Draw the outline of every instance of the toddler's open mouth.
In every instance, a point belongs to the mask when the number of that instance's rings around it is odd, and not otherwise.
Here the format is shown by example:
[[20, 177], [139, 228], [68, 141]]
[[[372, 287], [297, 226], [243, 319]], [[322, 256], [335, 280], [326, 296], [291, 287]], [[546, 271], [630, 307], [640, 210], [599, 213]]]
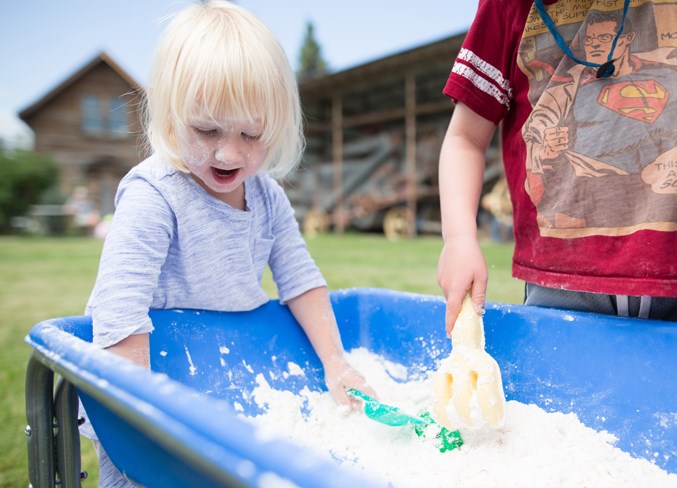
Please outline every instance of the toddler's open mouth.
[[233, 169], [227, 170], [229, 169], [223, 169], [212, 167], [212, 173], [216, 181], [223, 183], [228, 183], [234, 180], [239, 172], [239, 168]]

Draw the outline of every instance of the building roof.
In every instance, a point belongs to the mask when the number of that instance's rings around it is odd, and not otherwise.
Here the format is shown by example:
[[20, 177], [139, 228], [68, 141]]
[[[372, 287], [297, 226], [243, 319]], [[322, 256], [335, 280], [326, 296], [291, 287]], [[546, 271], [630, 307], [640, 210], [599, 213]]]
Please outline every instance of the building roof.
[[466, 34], [464, 31], [463, 33], [452, 35], [420, 46], [409, 49], [362, 64], [355, 67], [310, 79], [301, 83], [300, 88], [301, 92], [307, 95], [334, 92], [343, 88], [352, 88], [356, 84], [364, 82], [368, 83], [374, 76], [379, 77], [389, 74], [401, 74], [411, 67], [415, 67], [430, 59], [438, 60], [443, 59], [448, 59], [449, 65], [453, 64], [454, 59]]
[[142, 92], [144, 91], [143, 87], [134, 79], [117, 63], [105, 52], [100, 52], [87, 63], [64, 80], [31, 105], [24, 109], [19, 113], [19, 117], [24, 121], [30, 118], [56, 97], [65, 91], [77, 81], [96, 67], [102, 63], [106, 64], [136, 90]]

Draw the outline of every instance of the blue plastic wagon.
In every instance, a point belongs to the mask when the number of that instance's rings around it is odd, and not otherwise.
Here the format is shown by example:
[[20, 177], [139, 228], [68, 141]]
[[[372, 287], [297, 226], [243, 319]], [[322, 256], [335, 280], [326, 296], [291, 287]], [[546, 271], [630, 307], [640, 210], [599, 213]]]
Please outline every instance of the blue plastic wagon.
[[[155, 330], [151, 336], [151, 373], [91, 345], [91, 321], [86, 317], [70, 317], [47, 320], [34, 326], [25, 340], [35, 349], [27, 368], [26, 401], [30, 481], [33, 487], [80, 487], [80, 460], [76, 393], [79, 393], [102, 443], [114, 462], [133, 480], [147, 487], [188, 487], [260, 486], [271, 480], [285, 480], [302, 487], [373, 486], [367, 481], [307, 451], [282, 441], [263, 441], [254, 427], [239, 419], [232, 407], [237, 402], [249, 415], [259, 411], [245, 393], [254, 389], [256, 373], [266, 372], [272, 387], [297, 392], [302, 388], [323, 389], [323, 372], [313, 349], [286, 307], [273, 300], [255, 311], [234, 313], [187, 310], [152, 311]], [[619, 438], [618, 447], [634, 456], [648, 459], [670, 472], [677, 473], [677, 326], [673, 323], [620, 318], [504, 304], [488, 304], [485, 320], [487, 349], [500, 365], [507, 398], [535, 404], [548, 411], [573, 412], [590, 428], [609, 431]], [[434, 369], [451, 348], [444, 334], [444, 304], [442, 298], [376, 289], [351, 289], [332, 292], [331, 296], [346, 350], [361, 346], [415, 370]], [[290, 361], [305, 369], [305, 376], [284, 375]]]

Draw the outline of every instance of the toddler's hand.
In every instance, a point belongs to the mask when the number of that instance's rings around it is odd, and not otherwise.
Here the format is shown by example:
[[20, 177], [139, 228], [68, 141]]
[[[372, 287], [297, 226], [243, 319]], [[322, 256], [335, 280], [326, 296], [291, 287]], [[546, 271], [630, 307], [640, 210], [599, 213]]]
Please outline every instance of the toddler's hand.
[[341, 356], [324, 365], [325, 367], [325, 381], [329, 391], [340, 406], [344, 406], [352, 410], [360, 407], [362, 403], [347, 395], [346, 390], [353, 388], [373, 397], [378, 398], [375, 392], [367, 383], [363, 375], [356, 370]]

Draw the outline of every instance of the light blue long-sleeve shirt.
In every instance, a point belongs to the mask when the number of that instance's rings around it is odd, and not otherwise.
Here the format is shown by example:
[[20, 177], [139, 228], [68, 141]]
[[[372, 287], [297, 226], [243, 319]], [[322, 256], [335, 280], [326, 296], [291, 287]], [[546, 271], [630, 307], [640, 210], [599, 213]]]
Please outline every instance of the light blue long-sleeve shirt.
[[155, 155], [133, 168], [121, 182], [116, 197], [116, 210], [103, 249], [97, 278], [85, 312], [93, 317], [94, 343], [106, 348], [133, 334], [151, 332], [153, 327], [148, 315], [149, 309], [184, 308], [226, 311], [244, 311], [256, 308], [270, 300], [260, 285], [264, 269], [269, 264], [283, 303], [311, 289], [326, 285], [300, 234], [291, 204], [279, 184], [264, 174], [258, 174], [245, 181], [246, 212], [234, 209], [207, 193], [190, 175], [180, 172]]

